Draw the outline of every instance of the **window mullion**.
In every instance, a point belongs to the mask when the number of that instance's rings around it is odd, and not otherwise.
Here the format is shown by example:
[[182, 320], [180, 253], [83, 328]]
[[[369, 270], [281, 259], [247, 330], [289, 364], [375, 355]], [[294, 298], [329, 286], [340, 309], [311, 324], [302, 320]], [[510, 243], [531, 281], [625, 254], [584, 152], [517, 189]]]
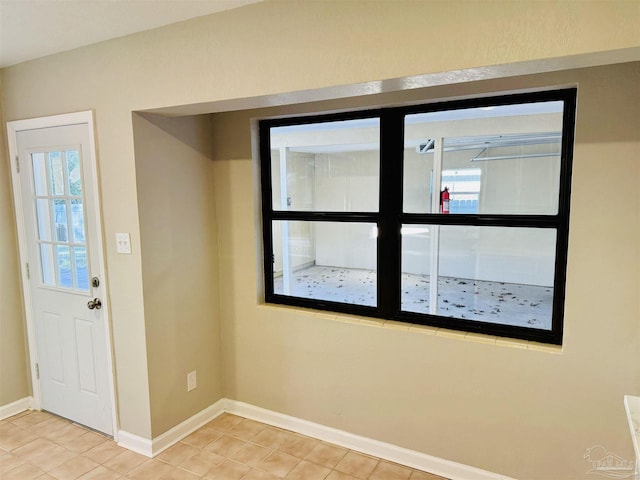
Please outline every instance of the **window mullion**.
[[388, 111], [381, 117], [380, 130], [380, 179], [378, 237], [377, 257], [378, 261], [378, 280], [377, 284], [378, 308], [382, 318], [391, 318], [397, 315], [400, 309], [401, 275], [401, 229], [403, 165], [404, 131], [404, 114], [397, 111]]
[[442, 184], [442, 171], [444, 148], [444, 138], [436, 138], [434, 142], [434, 157], [433, 172], [431, 198], [431, 213], [440, 213], [440, 188]]
[[[432, 225], [430, 257], [430, 277], [431, 279], [429, 289], [429, 311], [431, 315], [436, 315], [438, 311], [438, 292], [439, 266], [440, 232], [440, 225]], [[434, 147], [433, 184], [431, 195], [431, 212], [440, 212], [440, 190], [442, 183], [442, 171], [444, 148], [444, 138], [435, 138]]]
[[260, 164], [261, 170], [262, 221], [263, 223], [263, 245], [264, 285], [264, 295], [266, 301], [271, 301], [274, 295], [273, 284], [273, 264], [274, 260], [273, 239], [272, 235], [273, 229], [272, 187], [271, 178], [271, 155], [270, 128], [265, 125], [260, 125], [260, 154], [262, 160]]
[[[283, 293], [288, 296], [291, 291], [290, 287], [292, 274], [292, 266], [290, 261], [289, 238], [289, 222], [281, 222], [282, 265], [283, 283]], [[279, 149], [280, 173], [280, 209], [288, 209], [289, 203], [288, 199], [289, 195], [288, 191], [287, 168], [287, 164], [288, 148], [282, 145]]]

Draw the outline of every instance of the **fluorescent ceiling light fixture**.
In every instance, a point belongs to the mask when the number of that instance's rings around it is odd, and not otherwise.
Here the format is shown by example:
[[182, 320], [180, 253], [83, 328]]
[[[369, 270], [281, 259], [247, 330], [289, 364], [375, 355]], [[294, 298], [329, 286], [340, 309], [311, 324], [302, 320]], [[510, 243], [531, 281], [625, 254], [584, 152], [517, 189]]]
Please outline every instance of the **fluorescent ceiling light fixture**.
[[471, 162], [500, 160], [515, 159], [532, 158], [553, 157], [560, 156], [560, 153], [556, 152], [550, 153], [524, 154], [505, 155], [503, 156], [486, 156], [488, 157], [477, 156], [470, 159]]

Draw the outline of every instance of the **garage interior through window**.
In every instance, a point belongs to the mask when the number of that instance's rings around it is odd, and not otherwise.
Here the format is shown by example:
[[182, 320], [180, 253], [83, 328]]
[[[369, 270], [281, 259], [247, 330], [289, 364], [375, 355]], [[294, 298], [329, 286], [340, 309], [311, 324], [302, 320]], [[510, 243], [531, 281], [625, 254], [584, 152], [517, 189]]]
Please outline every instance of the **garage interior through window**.
[[565, 89], [513, 94], [353, 112], [263, 120], [259, 121], [265, 282], [265, 301], [558, 344], [562, 337], [572, 155], [576, 90]]

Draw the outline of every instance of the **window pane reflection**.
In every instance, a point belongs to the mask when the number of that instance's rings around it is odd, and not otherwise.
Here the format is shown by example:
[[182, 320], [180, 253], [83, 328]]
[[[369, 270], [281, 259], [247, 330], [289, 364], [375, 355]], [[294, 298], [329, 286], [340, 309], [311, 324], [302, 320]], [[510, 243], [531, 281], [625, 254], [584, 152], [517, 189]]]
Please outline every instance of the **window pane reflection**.
[[379, 118], [364, 119], [271, 128], [271, 149], [272, 199], [274, 210], [365, 212], [378, 211], [379, 173]]
[[62, 156], [62, 152], [50, 152], [49, 155], [50, 168], [51, 194], [57, 196], [65, 195], [64, 180], [64, 174]]
[[83, 290], [89, 290], [89, 281], [87, 259], [87, 253], [85, 247], [73, 247], [74, 256], [76, 279], [77, 283], [76, 288]]
[[366, 223], [331, 222], [273, 221], [274, 254], [273, 271], [274, 293], [312, 299], [371, 306], [375, 306], [377, 297], [376, 262], [377, 241], [375, 225]]
[[75, 199], [71, 201], [71, 220], [72, 224], [71, 227], [73, 234], [73, 243], [84, 244], [85, 240], [84, 221], [83, 204], [81, 199]]
[[46, 164], [44, 156], [44, 153], [32, 153], [31, 156], [32, 160], [32, 164], [34, 179], [34, 186], [35, 194], [43, 196], [47, 194], [47, 181]]
[[82, 190], [79, 152], [75, 150], [66, 152], [68, 184], [68, 191], [70, 196], [82, 196]]
[[56, 254], [58, 270], [58, 286], [69, 288], [73, 287], [72, 271], [71, 264], [70, 248], [68, 246], [56, 245]]
[[546, 102], [474, 108], [407, 115], [405, 119], [404, 186], [403, 211], [409, 213], [439, 213], [440, 193], [446, 188], [450, 197], [450, 213], [553, 215], [558, 212], [558, 194], [559, 190], [563, 109], [563, 101]]
[[50, 241], [51, 239], [51, 217], [49, 207], [49, 200], [45, 199], [36, 199], [36, 212], [38, 232], [38, 236], [39, 240]]
[[41, 275], [42, 280], [43, 284], [52, 286], [56, 285], [55, 274], [55, 263], [53, 251], [53, 245], [49, 244], [40, 244], [40, 253]]
[[65, 200], [53, 200], [54, 208], [54, 217], [56, 237], [56, 241], [61, 242], [68, 242], [67, 214], [67, 209]]
[[401, 299], [403, 311], [438, 315], [494, 323], [550, 330], [552, 312], [556, 231], [548, 229], [459, 226], [415, 225], [405, 225], [402, 234], [402, 292]]

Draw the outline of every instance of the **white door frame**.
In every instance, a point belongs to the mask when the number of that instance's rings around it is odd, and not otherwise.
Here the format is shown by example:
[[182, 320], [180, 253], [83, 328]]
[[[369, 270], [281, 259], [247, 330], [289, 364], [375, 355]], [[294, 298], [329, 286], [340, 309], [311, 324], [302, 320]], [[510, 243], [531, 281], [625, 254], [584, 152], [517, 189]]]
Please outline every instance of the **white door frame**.
[[[17, 133], [21, 131], [81, 124], [87, 124], [89, 128], [89, 140], [90, 160], [94, 166], [92, 170], [91, 178], [85, 179], [90, 183], [96, 195], [97, 200], [94, 211], [86, 214], [95, 216], [98, 242], [96, 248], [99, 253], [98, 260], [102, 274], [103, 299], [109, 299], [103, 239], [100, 193], [98, 178], [94, 123], [94, 115], [93, 110], [73, 113], [7, 122], [8, 142], [9, 149], [15, 213], [16, 218], [24, 307], [26, 322], [31, 375], [33, 394], [33, 403], [31, 407], [36, 410], [41, 410], [41, 390], [36, 368], [38, 362], [35, 332], [35, 325], [31, 291], [27, 273], [28, 254], [23, 201], [20, 179], [17, 163], [18, 154], [17, 141]], [[115, 393], [115, 382], [109, 301], [105, 301], [101, 310], [105, 324], [108, 380], [108, 393], [111, 403], [114, 441], [117, 440], [118, 422]]]

